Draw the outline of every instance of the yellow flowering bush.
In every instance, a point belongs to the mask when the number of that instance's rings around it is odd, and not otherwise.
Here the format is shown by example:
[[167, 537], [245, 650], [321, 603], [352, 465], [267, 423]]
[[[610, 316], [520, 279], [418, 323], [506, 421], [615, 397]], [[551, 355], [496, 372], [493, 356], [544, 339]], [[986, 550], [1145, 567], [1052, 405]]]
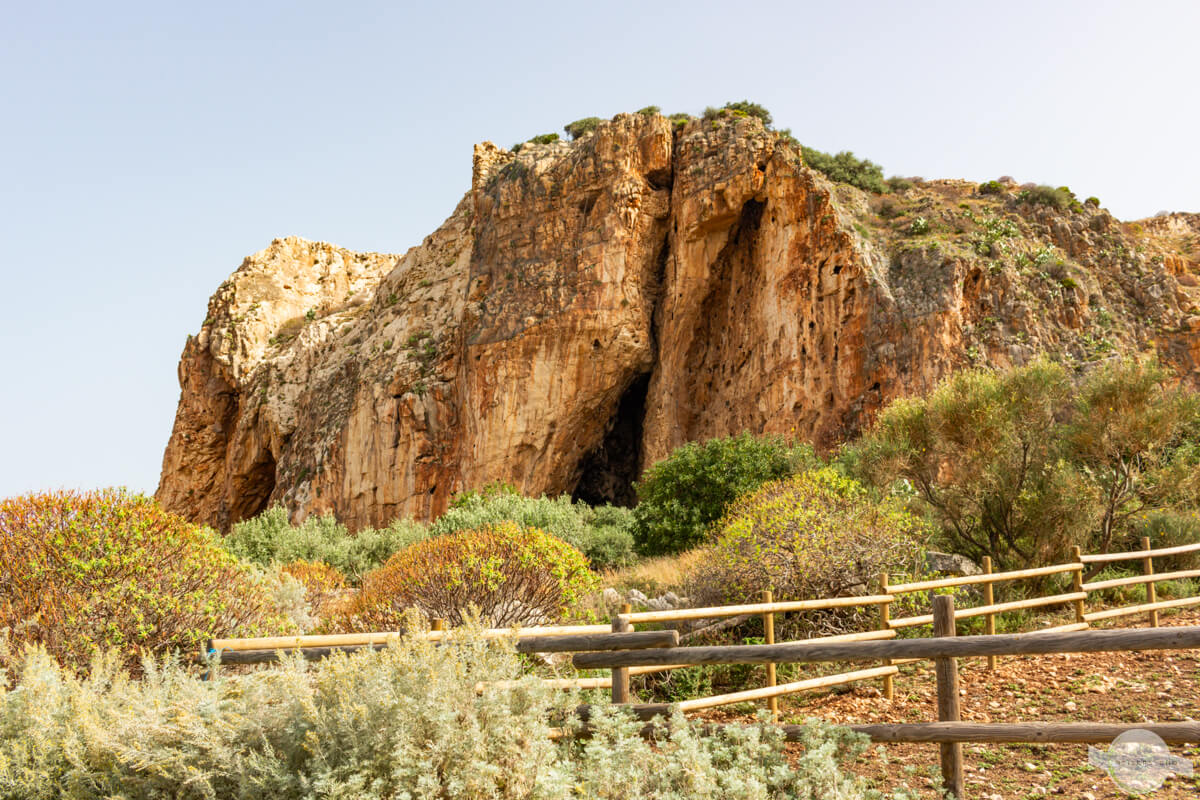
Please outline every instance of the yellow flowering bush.
[[277, 609], [264, 576], [225, 551], [214, 533], [163, 510], [153, 499], [119, 490], [86, 492], [59, 491], [25, 495], [0, 501], [0, 629], [8, 629], [15, 643], [39, 643], [65, 666], [84, 667], [98, 649], [116, 648], [124, 654], [128, 666], [137, 669], [141, 651], [197, 650], [207, 637], [232, 634], [289, 633], [295, 628]]
[[917, 569], [927, 535], [923, 522], [889, 500], [875, 502], [860, 484], [826, 467], [767, 484], [734, 502], [716, 527], [716, 540], [691, 576], [691, 596], [703, 602], [743, 603], [756, 600], [763, 589], [773, 589], [777, 600], [797, 600], [874, 593], [881, 572], [912, 573]]
[[391, 630], [397, 626], [406, 608], [414, 608], [431, 618], [442, 618], [452, 625], [459, 625], [472, 605], [494, 626], [549, 624], [557, 621], [598, 587], [598, 577], [589, 569], [587, 559], [578, 549], [537, 528], [524, 526], [510, 521], [426, 539], [394, 555], [380, 568], [365, 575], [362, 590], [346, 608], [346, 620], [330, 624], [361, 630]]

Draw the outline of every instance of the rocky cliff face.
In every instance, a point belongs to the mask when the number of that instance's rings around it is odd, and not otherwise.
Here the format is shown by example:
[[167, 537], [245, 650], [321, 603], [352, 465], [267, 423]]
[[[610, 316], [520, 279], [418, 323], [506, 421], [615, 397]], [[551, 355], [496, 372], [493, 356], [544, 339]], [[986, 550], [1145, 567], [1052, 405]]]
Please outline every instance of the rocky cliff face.
[[248, 258], [210, 300], [207, 320], [185, 347], [179, 370], [182, 394], [157, 496], [169, 509], [222, 528], [279, 501], [297, 517], [328, 510], [353, 527], [384, 524], [399, 515], [431, 516], [443, 510], [453, 493], [499, 479], [531, 493], [572, 492], [583, 499], [628, 502], [639, 471], [683, 442], [749, 430], [779, 432], [830, 445], [857, 428], [892, 397], [928, 389], [949, 371], [963, 366], [1020, 364], [1042, 351], [1082, 363], [1118, 353], [1156, 349], [1191, 381], [1200, 381], [1200, 216], [1179, 214], [1126, 226], [1092, 205], [1064, 212], [1016, 201], [1014, 192], [981, 196], [973, 183], [938, 180], [881, 198], [828, 180], [805, 166], [796, 149], [753, 119], [694, 120], [677, 129], [663, 116], [621, 115], [575, 143], [527, 144], [516, 154], [486, 143], [476, 147], [472, 187], [443, 226], [402, 257], [354, 253], [325, 244], [287, 238]]

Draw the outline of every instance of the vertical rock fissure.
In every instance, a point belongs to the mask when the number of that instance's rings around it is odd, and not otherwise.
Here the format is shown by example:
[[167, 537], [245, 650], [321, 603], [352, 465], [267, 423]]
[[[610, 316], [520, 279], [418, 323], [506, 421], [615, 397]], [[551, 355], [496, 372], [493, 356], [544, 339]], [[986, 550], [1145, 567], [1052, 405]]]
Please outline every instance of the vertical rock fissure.
[[[652, 374], [659, 361], [659, 335], [662, 302], [666, 288], [666, 275], [670, 254], [670, 223], [672, 210], [668, 201], [667, 226], [650, 266], [645, 284], [651, 350], [652, 354], [650, 369], [634, 375], [622, 393], [613, 416], [609, 420], [601, 442], [581, 458], [575, 470], [577, 477], [571, 499], [595, 505], [607, 503], [630, 508], [638, 502], [634, 485], [642, 473], [644, 445], [643, 436], [647, 400]], [[647, 182], [655, 189], [672, 190], [674, 167], [669, 170], [659, 170], [646, 176]]]
[[703, 438], [705, 420], [711, 419], [714, 408], [725, 398], [741, 367], [746, 362], [753, 344], [737, 333], [750, 327], [745, 317], [750, 310], [736, 298], [750, 279], [754, 269], [756, 244], [765, 204], [754, 199], [746, 201], [728, 233], [726, 243], [709, 267], [709, 283], [695, 319], [696, 325], [684, 360], [687, 395], [690, 399], [689, 414], [680, 418], [685, 440]]

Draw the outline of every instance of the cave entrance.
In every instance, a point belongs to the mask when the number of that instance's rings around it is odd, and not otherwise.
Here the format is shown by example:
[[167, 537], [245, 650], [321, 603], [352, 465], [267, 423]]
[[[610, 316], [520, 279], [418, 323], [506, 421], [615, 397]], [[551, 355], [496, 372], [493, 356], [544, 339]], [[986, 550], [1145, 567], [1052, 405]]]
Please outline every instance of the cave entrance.
[[651, 374], [646, 373], [636, 377], [622, 395], [615, 414], [609, 421], [607, 431], [600, 444], [584, 455], [579, 464], [579, 477], [571, 499], [594, 505], [609, 503], [630, 508], [636, 504], [636, 493], [632, 485], [641, 474], [641, 445], [646, 402]]
[[234, 478], [231, 487], [229, 509], [229, 525], [255, 516], [265, 510], [275, 487], [276, 479], [276, 462], [271, 452], [265, 448], [258, 455], [250, 469], [244, 474]]

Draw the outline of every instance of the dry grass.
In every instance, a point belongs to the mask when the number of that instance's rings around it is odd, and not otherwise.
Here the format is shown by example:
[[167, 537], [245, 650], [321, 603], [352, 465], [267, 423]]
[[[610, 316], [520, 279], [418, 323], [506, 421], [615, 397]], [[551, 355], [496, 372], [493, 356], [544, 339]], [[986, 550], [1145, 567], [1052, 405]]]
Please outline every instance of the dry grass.
[[630, 566], [605, 572], [601, 576], [603, 585], [621, 590], [637, 589], [650, 596], [659, 595], [667, 591], [673, 591], [682, 595], [689, 575], [703, 556], [704, 548], [697, 548], [680, 554], [650, 558]]

